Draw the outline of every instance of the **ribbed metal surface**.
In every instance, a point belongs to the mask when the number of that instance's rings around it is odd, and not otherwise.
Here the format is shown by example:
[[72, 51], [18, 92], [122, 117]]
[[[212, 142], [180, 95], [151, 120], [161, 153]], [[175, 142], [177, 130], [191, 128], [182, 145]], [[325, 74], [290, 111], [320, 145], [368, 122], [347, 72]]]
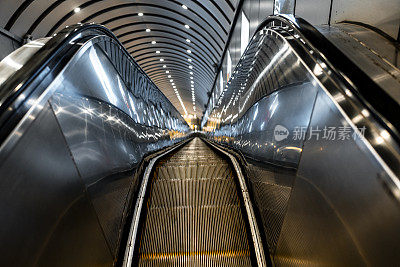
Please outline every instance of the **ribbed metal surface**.
[[250, 255], [246, 229], [240, 207], [240, 203], [231, 168], [227, 163], [210, 149], [209, 149], [200, 139], [196, 138], [175, 154], [164, 160], [157, 166], [151, 186], [151, 191], [147, 206], [147, 216], [140, 240], [139, 259], [139, 265], [148, 266], [178, 264], [204, 266], [251, 266]]

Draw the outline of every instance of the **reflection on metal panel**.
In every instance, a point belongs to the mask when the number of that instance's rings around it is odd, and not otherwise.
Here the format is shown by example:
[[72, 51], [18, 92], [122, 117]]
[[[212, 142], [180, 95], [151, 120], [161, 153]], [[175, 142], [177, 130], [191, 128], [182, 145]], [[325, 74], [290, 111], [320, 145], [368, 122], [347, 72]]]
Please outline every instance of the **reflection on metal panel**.
[[274, 11], [273, 13], [274, 15], [279, 14], [294, 14], [295, 4], [296, 1], [294, 0], [275, 0], [274, 5]]
[[[254, 35], [246, 53], [242, 57], [222, 93], [203, 120], [203, 129], [208, 138], [240, 152], [244, 157], [247, 177], [273, 261], [277, 265], [378, 265], [382, 263], [393, 266], [399, 259], [398, 252], [400, 213], [398, 206], [398, 178], [394, 173], [398, 174], [398, 147], [394, 141], [395, 136], [390, 134], [371, 115], [364, 105], [355, 99], [356, 92], [351, 84], [342, 88], [334, 68], [328, 67], [329, 62], [324, 62], [302, 36], [285, 24], [280, 24], [274, 21]], [[338, 130], [334, 138], [329, 137], [327, 129]], [[361, 129], [364, 125], [366, 130], [363, 137]], [[344, 137], [343, 128], [350, 132]]]
[[[68, 63], [55, 59], [63, 68], [52, 80], [49, 86], [36, 87], [34, 96], [25, 100], [30, 107], [10, 136], [2, 145], [1, 156], [0, 172], [2, 177], [0, 191], [6, 220], [2, 220], [0, 236], [5, 246], [0, 260], [8, 265], [50, 265], [56, 262], [71, 266], [112, 265], [116, 260], [129, 205], [139, 182], [138, 169], [145, 156], [177, 143], [187, 135], [189, 128], [175, 108], [112, 37], [98, 36], [83, 39], [67, 43], [76, 48]], [[27, 161], [21, 165], [21, 159]]]

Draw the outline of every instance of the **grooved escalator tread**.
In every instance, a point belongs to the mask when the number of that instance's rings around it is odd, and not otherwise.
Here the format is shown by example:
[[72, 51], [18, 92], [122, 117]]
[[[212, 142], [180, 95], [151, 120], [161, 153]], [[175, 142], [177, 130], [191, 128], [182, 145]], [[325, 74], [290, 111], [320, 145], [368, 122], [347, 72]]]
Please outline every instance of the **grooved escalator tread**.
[[140, 266], [162, 266], [173, 265], [196, 266], [251, 266], [249, 247], [245, 223], [241, 210], [240, 201], [231, 168], [226, 161], [215, 153], [202, 142], [199, 138], [195, 138], [187, 145], [174, 154], [160, 161], [155, 170], [151, 185], [150, 194], [147, 204], [147, 213], [140, 239], [139, 257], [138, 262]]

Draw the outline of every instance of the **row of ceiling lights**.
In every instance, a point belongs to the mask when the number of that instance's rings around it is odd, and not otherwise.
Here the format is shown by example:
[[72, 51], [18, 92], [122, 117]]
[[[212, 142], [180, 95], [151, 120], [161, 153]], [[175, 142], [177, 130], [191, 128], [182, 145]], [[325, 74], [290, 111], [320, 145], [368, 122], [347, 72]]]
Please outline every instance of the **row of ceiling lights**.
[[[190, 78], [191, 85], [192, 99], [193, 109], [194, 113], [196, 111], [194, 85], [193, 76], [193, 72], [191, 71], [189, 73], [191, 75]], [[170, 79], [171, 84], [184, 111], [186, 115], [188, 114], [177, 88], [176, 87], [175, 82], [174, 84], [173, 79]], [[76, 7], [74, 10], [75, 14], [76, 13], [80, 12], [80, 7]], [[167, 69], [166, 74], [170, 74], [166, 77], [171, 78], [172, 78], [172, 76], [168, 70]], [[189, 48], [185, 51], [189, 54], [193, 53], [192, 52]], [[182, 5], [182, 8], [186, 10], [189, 8], [185, 5]], [[189, 25], [185, 24], [184, 26], [186, 29], [190, 29]], [[187, 67], [192, 71], [193, 67], [194, 66], [190, 65]], [[151, 28], [146, 28], [146, 32], [151, 32]], [[151, 43], [153, 45], [157, 43], [155, 40], [152, 40]], [[187, 44], [188, 43], [192, 43], [190, 39], [186, 39]], [[138, 16], [144, 16], [144, 14], [142, 13], [138, 13]], [[192, 62], [193, 61], [189, 56], [188, 61], [188, 62]], [[164, 58], [160, 58], [160, 62], [164, 62]], [[161, 52], [157, 50], [155, 54], [160, 54]], [[167, 66], [163, 64], [163, 68], [167, 68]]]
[[[166, 70], [167, 78], [168, 78], [181, 105], [186, 115], [188, 114], [180, 95], [178, 90], [173, 80], [169, 70]], [[191, 71], [189, 72], [190, 76], [191, 89], [192, 97], [193, 111], [196, 112], [196, 101], [194, 89], [193, 72]], [[185, 51], [189, 54], [192, 54], [192, 52], [189, 48]], [[189, 8], [185, 5], [182, 5], [182, 8], [186, 10]], [[190, 29], [189, 25], [185, 24], [184, 26], [186, 29]], [[147, 28], [145, 32], [151, 32], [151, 28]], [[188, 57], [188, 62], [193, 62], [192, 58]], [[151, 43], [153, 45], [157, 43], [155, 40], [152, 40]], [[193, 65], [189, 65], [188, 68], [191, 70], [193, 69]], [[188, 43], [192, 43], [190, 39], [186, 39], [187, 44]], [[156, 54], [160, 54], [162, 52], [158, 50], [157, 49]], [[145, 14], [141, 13], [138, 13], [138, 16], [142, 16]], [[164, 58], [160, 58], [160, 62], [164, 62]], [[167, 66], [163, 64], [163, 68], [167, 68]]]

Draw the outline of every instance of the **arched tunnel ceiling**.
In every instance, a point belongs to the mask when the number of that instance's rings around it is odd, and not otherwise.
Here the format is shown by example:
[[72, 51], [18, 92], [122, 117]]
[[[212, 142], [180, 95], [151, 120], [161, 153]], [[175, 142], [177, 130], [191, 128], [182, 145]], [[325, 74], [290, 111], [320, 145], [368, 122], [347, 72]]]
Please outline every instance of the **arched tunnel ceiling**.
[[[183, 104], [188, 114], [194, 114], [201, 117], [208, 99], [208, 93], [211, 89], [215, 76], [213, 65], [219, 63], [225, 46], [238, 2], [238, 0], [91, 0], [58, 0], [54, 1], [44, 0], [3, 0], [0, 12], [0, 26], [20, 37], [30, 34], [34, 39], [52, 35], [66, 26], [78, 23], [93, 22], [101, 24], [112, 30], [130, 53], [155, 83], [184, 116]], [[179, 99], [179, 95], [183, 103]]]

